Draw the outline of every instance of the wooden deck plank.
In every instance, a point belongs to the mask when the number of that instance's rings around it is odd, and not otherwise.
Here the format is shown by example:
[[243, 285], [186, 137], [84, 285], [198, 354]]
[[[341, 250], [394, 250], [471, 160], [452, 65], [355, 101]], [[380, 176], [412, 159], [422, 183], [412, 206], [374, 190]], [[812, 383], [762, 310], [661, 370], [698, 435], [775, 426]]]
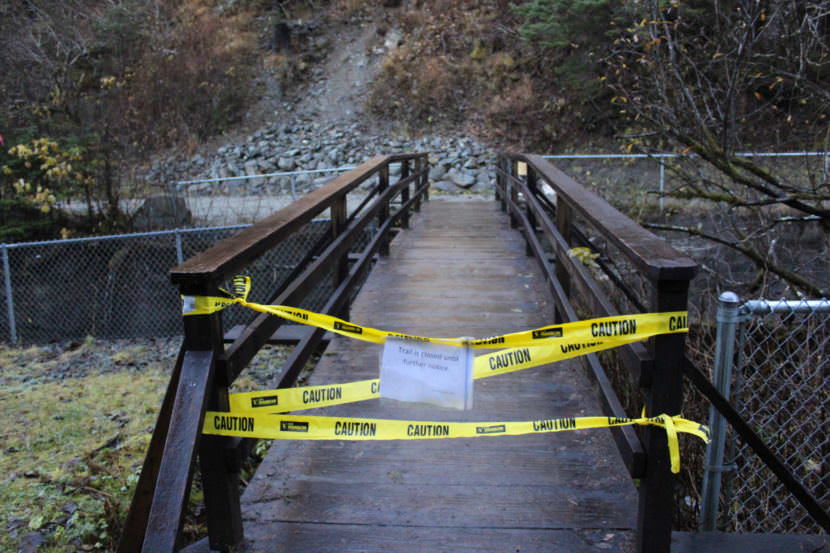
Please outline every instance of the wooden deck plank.
[[[616, 551], [631, 551], [637, 497], [607, 429], [529, 436], [425, 441], [349, 442], [276, 441], [243, 497], [246, 539], [243, 551]], [[350, 320], [379, 328], [432, 336], [482, 336], [537, 327], [553, 322], [552, 306], [533, 258], [526, 258], [521, 236], [510, 228], [494, 202], [431, 202], [392, 243], [391, 256], [380, 259], [351, 309]], [[314, 414], [424, 420], [498, 421], [601, 414], [594, 393], [575, 360], [476, 381], [473, 409], [456, 411], [377, 400], [316, 410]], [[377, 377], [380, 347], [335, 335], [308, 384], [327, 384]]]
[[[578, 553], [595, 553], [630, 550], [633, 546], [631, 533], [609, 530], [572, 530], [523, 528], [519, 529], [435, 527], [397, 527], [395, 533], [379, 532], [377, 527], [369, 525], [275, 523], [268, 525], [250, 526], [244, 548], [248, 551], [264, 552], [299, 551], [330, 553], [386, 553], [402, 551], [428, 551], [432, 553], [555, 553], [559, 552]], [[188, 553], [208, 553], [207, 544], [205, 540], [184, 550]]]

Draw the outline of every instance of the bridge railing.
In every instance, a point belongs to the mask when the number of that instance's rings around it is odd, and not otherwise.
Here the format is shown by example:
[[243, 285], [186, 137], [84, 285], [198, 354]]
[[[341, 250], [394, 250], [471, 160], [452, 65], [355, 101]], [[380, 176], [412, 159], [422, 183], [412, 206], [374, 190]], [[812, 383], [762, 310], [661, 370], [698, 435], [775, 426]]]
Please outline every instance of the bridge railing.
[[[496, 195], [512, 224], [525, 234], [528, 253], [537, 257], [555, 299], [558, 317], [563, 320], [620, 314], [617, 305], [624, 305], [627, 311], [653, 312], [686, 310], [689, 281], [698, 269], [693, 261], [635, 223], [541, 157], [524, 154], [504, 154], [498, 160]], [[645, 390], [644, 404], [648, 415], [681, 413], [683, 376], [709, 402], [795, 499], [825, 532], [830, 532], [830, 515], [817, 496], [805, 487], [783, 460], [684, 353], [683, 333], [653, 337], [647, 347], [639, 344], [617, 348], [617, 361], [626, 369], [636, 386]], [[639, 553], [671, 551], [674, 504], [674, 477], [670, 471], [664, 436], [655, 429], [641, 429], [639, 434], [629, 428], [615, 428], [611, 431], [632, 478], [640, 480], [637, 528], [637, 549]], [[618, 417], [631, 416], [632, 405], [626, 411], [596, 355], [583, 357], [596, 383], [606, 415]], [[686, 545], [688, 551], [706, 546], [723, 551], [761, 550], [765, 545], [765, 536], [728, 534]], [[781, 536], [792, 550], [821, 547], [818, 541], [799, 540], [799, 536]], [[603, 250], [605, 255], [594, 260], [592, 250]]]
[[[525, 235], [528, 253], [538, 259], [555, 301], [557, 317], [561, 322], [621, 314], [605, 286], [601, 286], [592, 271], [591, 252], [599, 243], [609, 244], [639, 277], [639, 289], [613, 271], [607, 271], [610, 287], [618, 291], [630, 307], [642, 312], [686, 311], [689, 283], [697, 269], [696, 263], [589, 191], [540, 156], [527, 154], [504, 154], [498, 160], [496, 195], [511, 221]], [[632, 478], [640, 480], [637, 522], [637, 551], [642, 552], [669, 551], [671, 546], [674, 476], [671, 472], [665, 432], [655, 427], [641, 429], [639, 433], [630, 427], [617, 427], [612, 433], [623, 460]], [[657, 336], [645, 345], [638, 343], [618, 348], [618, 358], [636, 384], [645, 391], [645, 411], [650, 416], [680, 413], [682, 400], [682, 367], [685, 335], [681, 333]], [[601, 403], [606, 415], [616, 417], [629, 417], [596, 354], [583, 357], [597, 386]]]
[[[240, 505], [240, 464], [251, 440], [201, 435], [205, 410], [228, 411], [228, 388], [284, 321], [262, 313], [234, 336], [226, 348], [228, 337], [223, 330], [222, 310], [208, 315], [183, 316], [184, 339], [160, 412], [119, 545], [119, 553], [176, 551], [198, 455], [211, 550], [227, 551], [242, 541], [243, 534]], [[425, 154], [403, 154], [375, 157], [279, 211], [192, 258], [172, 270], [171, 278], [183, 296], [221, 296], [220, 286], [292, 237], [303, 233], [312, 220], [330, 211], [330, 231], [314, 238], [303, 259], [296, 263], [291, 273], [265, 301], [269, 303], [299, 305], [327, 278], [332, 287], [318, 311], [347, 318], [350, 301], [377, 253], [387, 254], [393, 225], [407, 227], [411, 210], [419, 210], [421, 201], [428, 198], [428, 163]], [[296, 345], [278, 374], [276, 388], [290, 387], [323, 340], [324, 331], [310, 328], [296, 339]], [[357, 208], [348, 210], [348, 194], [371, 179], [377, 181]], [[397, 182], [390, 182], [390, 164], [399, 163], [401, 168]]]

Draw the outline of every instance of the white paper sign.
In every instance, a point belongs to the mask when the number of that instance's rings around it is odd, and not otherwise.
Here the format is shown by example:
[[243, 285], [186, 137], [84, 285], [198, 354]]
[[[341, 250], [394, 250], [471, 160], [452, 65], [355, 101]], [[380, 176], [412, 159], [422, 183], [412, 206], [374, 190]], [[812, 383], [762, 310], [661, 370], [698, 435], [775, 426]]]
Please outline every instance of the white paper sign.
[[450, 346], [391, 338], [387, 338], [382, 354], [380, 372], [380, 396], [401, 401], [425, 403], [442, 407], [458, 409], [468, 409], [472, 407], [473, 389], [472, 366], [473, 357], [470, 348]]

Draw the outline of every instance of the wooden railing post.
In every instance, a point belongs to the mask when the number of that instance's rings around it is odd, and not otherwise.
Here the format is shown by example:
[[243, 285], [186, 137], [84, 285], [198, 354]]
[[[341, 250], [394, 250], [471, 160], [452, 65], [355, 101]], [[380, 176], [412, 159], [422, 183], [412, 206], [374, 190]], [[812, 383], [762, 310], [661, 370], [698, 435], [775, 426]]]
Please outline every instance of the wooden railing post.
[[[403, 179], [409, 176], [410, 172], [409, 169], [410, 167], [409, 160], [402, 160], [401, 165], [400, 178]], [[405, 205], [410, 198], [410, 186], [408, 183], [401, 191], [401, 205]], [[407, 209], [401, 216], [401, 227], [405, 229], [409, 229], [409, 214]]]
[[[535, 171], [532, 166], [528, 165], [527, 168], [527, 190], [534, 195], [537, 193], [537, 176]], [[530, 224], [530, 228], [529, 232], [535, 232], [536, 226], [536, 219], [529, 198], [525, 198], [525, 213]], [[531, 246], [530, 237], [527, 237], [525, 241], [525, 254], [528, 256], [533, 256], [533, 249]]]
[[183, 364], [184, 351], [180, 349], [161, 407], [156, 424], [145, 458], [140, 475], [124, 526], [123, 532], [118, 544], [117, 553], [141, 553], [146, 533], [147, 526], [164, 449], [169, 430], [171, 418]]
[[507, 211], [511, 228], [518, 228], [518, 219], [511, 205], [517, 205], [518, 192], [513, 179], [518, 178], [518, 161], [514, 159], [510, 159], [508, 162], [509, 166], [508, 174], [511, 177], [507, 179], [507, 197], [510, 201], [508, 204]]
[[[572, 242], [572, 233], [573, 213], [570, 207], [559, 193], [557, 194], [556, 209], [556, 225], [558, 230], [569, 247]], [[557, 263], [556, 268], [556, 275], [566, 296], [570, 298], [571, 286], [571, 277], [564, 263]], [[560, 323], [564, 320], [563, 315], [557, 308], [555, 314], [555, 319], [556, 323]]]
[[[348, 216], [347, 211], [347, 197], [344, 195], [334, 203], [330, 209], [331, 213], [331, 219], [332, 241], [336, 240], [345, 231], [347, 227]], [[345, 251], [335, 263], [333, 267], [334, 289], [347, 279], [349, 274], [349, 266], [348, 251]], [[339, 315], [344, 318], [348, 318], [349, 314], [349, 307], [347, 304]]]
[[[378, 177], [378, 196], [379, 198], [389, 186], [389, 164], [387, 163], [379, 170]], [[389, 203], [387, 199], [381, 207], [378, 216], [378, 225], [380, 226], [384, 224], [389, 217]], [[390, 240], [388, 236], [383, 238], [379, 253], [381, 256], [385, 256], [389, 255], [389, 246]]]
[[496, 177], [495, 200], [500, 203], [500, 208], [503, 213], [506, 209], [506, 205], [504, 197], [505, 189], [505, 177], [502, 172], [506, 171], [507, 163], [503, 156], [498, 156], [496, 163]]
[[[237, 450], [232, 446], [233, 438], [203, 434], [200, 439], [199, 456], [210, 548], [217, 551], [227, 551], [242, 541], [243, 535], [239, 488], [240, 461]], [[184, 347], [188, 350], [210, 350], [213, 354], [215, 368], [216, 362], [224, 353], [223, 340], [222, 311], [208, 315], [184, 317]], [[217, 371], [207, 391], [206, 410], [217, 411], [229, 411], [228, 394], [229, 380], [228, 375]], [[217, 290], [208, 294], [219, 295]]]
[[[425, 166], [425, 159], [422, 155], [415, 158], [415, 172], [419, 174], [424, 170]], [[415, 212], [420, 212], [421, 204], [421, 195], [419, 194], [416, 198], [414, 203], [413, 208]], [[419, 177], [415, 182], [414, 187], [416, 190], [421, 188], [423, 185], [423, 179]]]
[[[422, 165], [423, 173], [419, 180], [420, 186], [424, 186], [428, 184], [429, 178], [428, 172], [429, 168], [429, 164], [428, 159], [425, 154], [418, 158], [422, 160]], [[429, 201], [429, 188], [427, 188], [424, 194], [424, 201]]]
[[[637, 531], [637, 553], [670, 553], [671, 539], [674, 506], [674, 476], [671, 472], [667, 443], [666, 431], [660, 427], [648, 426], [643, 431], [645, 452], [647, 457], [645, 474], [640, 483]], [[647, 416], [657, 416], [661, 414], [679, 415], [682, 403], [682, 365], [684, 357], [685, 333], [659, 335], [652, 339], [651, 350], [654, 361], [646, 403]], [[689, 280], [676, 280], [658, 279], [655, 283], [651, 308], [653, 312], [687, 311]]]
[[[208, 524], [211, 535], [220, 535], [229, 547], [241, 541], [241, 516], [239, 508], [238, 487], [229, 486], [223, 447], [224, 442], [211, 444], [200, 432], [206, 409], [221, 408], [224, 390], [224, 406], [227, 411], [226, 387], [222, 387], [223, 377], [215, 373], [222, 350], [221, 312], [211, 314], [184, 317], [183, 361], [158, 474], [152, 503], [147, 520], [147, 526], [141, 551], [145, 553], [175, 550], [190, 492], [193, 462], [197, 451], [200, 455], [205, 501], [208, 511]], [[189, 295], [216, 295], [215, 291], [205, 285], [181, 291]], [[228, 531], [235, 522], [238, 529], [236, 534]], [[231, 489], [233, 493], [221, 493]], [[220, 495], [230, 498], [225, 501]], [[217, 547], [220, 551], [228, 547]]]

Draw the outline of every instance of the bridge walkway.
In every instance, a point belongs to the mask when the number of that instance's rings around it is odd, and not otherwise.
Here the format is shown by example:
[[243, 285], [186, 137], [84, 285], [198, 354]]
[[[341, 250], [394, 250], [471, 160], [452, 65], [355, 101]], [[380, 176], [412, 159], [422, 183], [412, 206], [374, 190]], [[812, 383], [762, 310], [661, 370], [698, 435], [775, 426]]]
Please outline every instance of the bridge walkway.
[[[633, 551], [637, 494], [607, 429], [596, 430], [512, 437], [387, 442], [275, 441], [241, 500], [246, 538], [241, 551], [354, 552], [583, 552]], [[350, 320], [373, 327], [431, 336], [482, 336], [537, 327], [553, 321], [553, 308], [535, 260], [526, 256], [524, 241], [494, 202], [433, 200], [411, 222], [411, 229], [399, 233], [391, 245], [391, 254], [379, 260], [352, 306]], [[578, 359], [476, 381], [473, 410], [457, 411], [406, 405], [385, 399], [314, 410], [312, 414], [405, 419], [475, 421], [522, 420], [602, 414]], [[336, 336], [309, 380], [308, 385], [338, 383], [377, 377], [380, 346]]]

